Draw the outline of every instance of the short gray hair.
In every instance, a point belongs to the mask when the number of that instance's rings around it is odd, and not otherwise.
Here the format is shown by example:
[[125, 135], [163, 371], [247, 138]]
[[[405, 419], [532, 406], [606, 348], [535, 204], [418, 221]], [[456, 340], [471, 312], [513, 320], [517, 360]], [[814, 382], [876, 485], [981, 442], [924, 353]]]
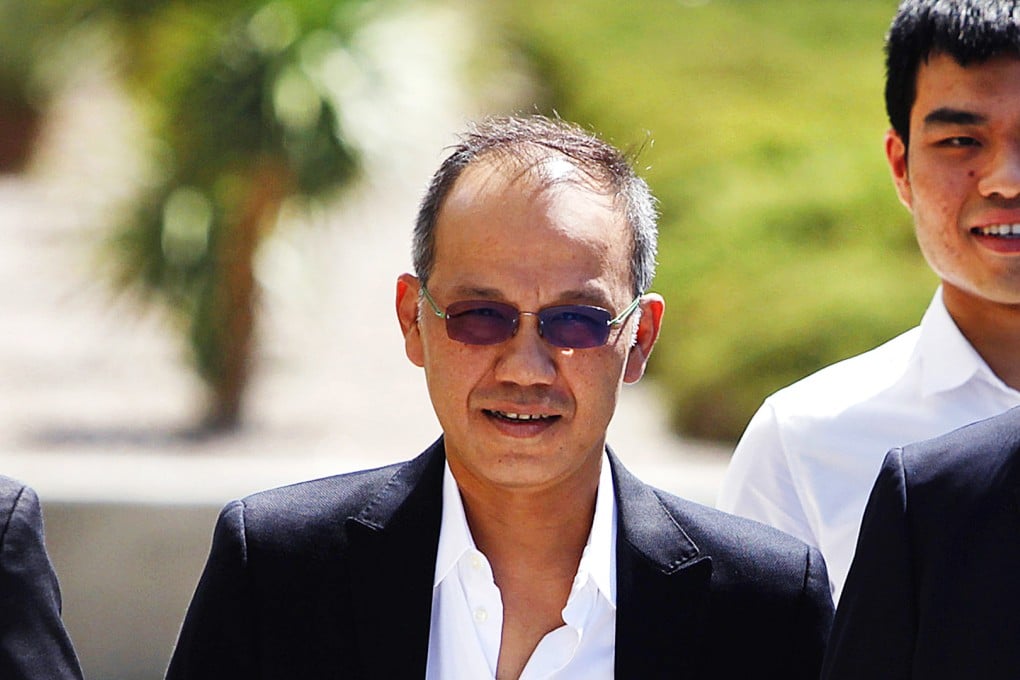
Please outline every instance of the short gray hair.
[[557, 119], [532, 114], [525, 117], [490, 117], [470, 125], [433, 176], [419, 208], [413, 235], [412, 254], [415, 273], [422, 282], [427, 282], [434, 266], [436, 221], [443, 202], [464, 169], [479, 158], [501, 155], [520, 161], [546, 158], [551, 154], [558, 154], [565, 158], [601, 189], [609, 189], [621, 203], [632, 234], [631, 275], [635, 295], [648, 291], [655, 273], [657, 244], [657, 206], [646, 182], [636, 174], [632, 166], [632, 158], [579, 126]]

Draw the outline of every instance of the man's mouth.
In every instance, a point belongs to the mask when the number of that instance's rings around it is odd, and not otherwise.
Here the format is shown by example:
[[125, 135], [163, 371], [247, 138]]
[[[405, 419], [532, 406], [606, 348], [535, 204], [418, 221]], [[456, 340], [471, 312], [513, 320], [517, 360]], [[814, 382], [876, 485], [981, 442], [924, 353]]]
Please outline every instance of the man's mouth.
[[971, 232], [977, 235], [1003, 238], [1020, 238], [1020, 223], [1012, 224], [990, 225], [987, 226], [971, 228]]
[[532, 423], [546, 421], [550, 421], [559, 418], [559, 415], [541, 414], [525, 414], [486, 409], [483, 411], [488, 415], [508, 422], [527, 423]]

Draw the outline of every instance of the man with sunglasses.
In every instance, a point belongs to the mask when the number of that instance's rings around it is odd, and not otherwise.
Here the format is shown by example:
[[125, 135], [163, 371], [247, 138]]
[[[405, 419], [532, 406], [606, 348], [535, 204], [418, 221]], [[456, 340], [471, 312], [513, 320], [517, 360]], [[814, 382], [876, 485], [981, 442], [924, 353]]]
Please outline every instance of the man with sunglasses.
[[414, 235], [414, 275], [404, 273], [397, 281], [396, 308], [409, 360], [423, 369], [443, 436], [421, 455], [405, 463], [256, 494], [226, 507], [216, 529], [212, 553], [185, 621], [168, 678], [677, 678], [816, 678], [832, 614], [825, 567], [817, 551], [778, 531], [665, 494], [635, 479], [606, 446], [606, 433], [622, 383], [640, 379], [659, 332], [665, 303], [648, 289], [653, 275], [656, 238], [654, 199], [620, 152], [590, 134], [560, 121], [531, 117], [488, 120], [471, 128], [436, 173], [421, 206]]

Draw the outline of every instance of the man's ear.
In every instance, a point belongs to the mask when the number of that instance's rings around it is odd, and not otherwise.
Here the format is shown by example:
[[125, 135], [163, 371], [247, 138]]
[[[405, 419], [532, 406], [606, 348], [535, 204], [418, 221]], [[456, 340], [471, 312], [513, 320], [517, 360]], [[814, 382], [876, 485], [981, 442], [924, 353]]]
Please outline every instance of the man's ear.
[[420, 367], [424, 365], [424, 355], [418, 318], [420, 281], [414, 276], [406, 272], [398, 277], [396, 288], [396, 312], [405, 341], [405, 353], [411, 362]]
[[659, 295], [652, 292], [643, 296], [639, 306], [641, 311], [634, 343], [630, 348], [624, 373], [624, 382], [629, 383], [636, 383], [642, 376], [660, 331], [664, 308], [664, 299]]
[[908, 210], [912, 210], [912, 191], [909, 177], [907, 157], [907, 148], [899, 134], [891, 128], [885, 135], [885, 152], [897, 193], [901, 202]]

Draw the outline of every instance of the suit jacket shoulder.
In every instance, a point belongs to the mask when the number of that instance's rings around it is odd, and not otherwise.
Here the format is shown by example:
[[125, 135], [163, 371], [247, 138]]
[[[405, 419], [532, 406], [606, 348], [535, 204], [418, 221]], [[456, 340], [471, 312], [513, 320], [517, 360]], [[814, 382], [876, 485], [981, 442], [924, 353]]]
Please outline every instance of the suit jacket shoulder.
[[[824, 561], [817, 550], [791, 535], [755, 521], [733, 515], [681, 498], [660, 492], [660, 497], [672, 515], [705, 554], [712, 556], [718, 585], [728, 587], [742, 587], [741, 582], [756, 584], [755, 594], [764, 599], [802, 595], [805, 577], [824, 574]], [[811, 573], [809, 566], [817, 570]]]
[[61, 602], [58, 582], [45, 548], [41, 510], [37, 496], [31, 488], [6, 477], [0, 477], [0, 678], [17, 678], [21, 680], [44, 680], [81, 679], [81, 673], [75, 653], [60, 617]]
[[793, 537], [766, 526], [689, 501], [642, 484], [613, 459], [617, 487], [619, 519], [618, 562], [617, 677], [668, 678], [686, 674], [724, 678], [756, 677], [816, 679], [832, 619], [832, 603], [824, 561], [818, 551]]
[[417, 676], [413, 669], [426, 667], [431, 590], [441, 513], [441, 488], [444, 457], [441, 439], [418, 458], [405, 463], [288, 486], [255, 494], [225, 506], [217, 523], [209, 558], [187, 614], [168, 673], [167, 678], [223, 680], [257, 677], [360, 678]]
[[[397, 485], [394, 478], [408, 462], [369, 470], [361, 471], [298, 483], [253, 494], [237, 501], [248, 547], [271, 549], [282, 546], [292, 553], [303, 547], [313, 547], [323, 540], [337, 540], [337, 532], [344, 533], [347, 528], [342, 520], [359, 513], [390, 484]], [[224, 514], [232, 513], [232, 506], [226, 506]]]
[[1015, 644], [1020, 631], [1020, 584], [1015, 577], [1020, 569], [1020, 468], [1020, 407], [934, 439], [889, 451], [869, 499], [854, 559], [838, 611], [823, 676], [827, 679], [924, 677], [934, 679], [963, 677], [1012, 678], [1020, 675], [1020, 648]]
[[1018, 473], [1020, 462], [1020, 406], [997, 416], [960, 428], [942, 436], [902, 447], [902, 461], [906, 483], [910, 487], [912, 495], [934, 489], [940, 494], [939, 502], [944, 508], [947, 498], [945, 493], [954, 494], [960, 501], [986, 495], [989, 490], [1012, 484]]

